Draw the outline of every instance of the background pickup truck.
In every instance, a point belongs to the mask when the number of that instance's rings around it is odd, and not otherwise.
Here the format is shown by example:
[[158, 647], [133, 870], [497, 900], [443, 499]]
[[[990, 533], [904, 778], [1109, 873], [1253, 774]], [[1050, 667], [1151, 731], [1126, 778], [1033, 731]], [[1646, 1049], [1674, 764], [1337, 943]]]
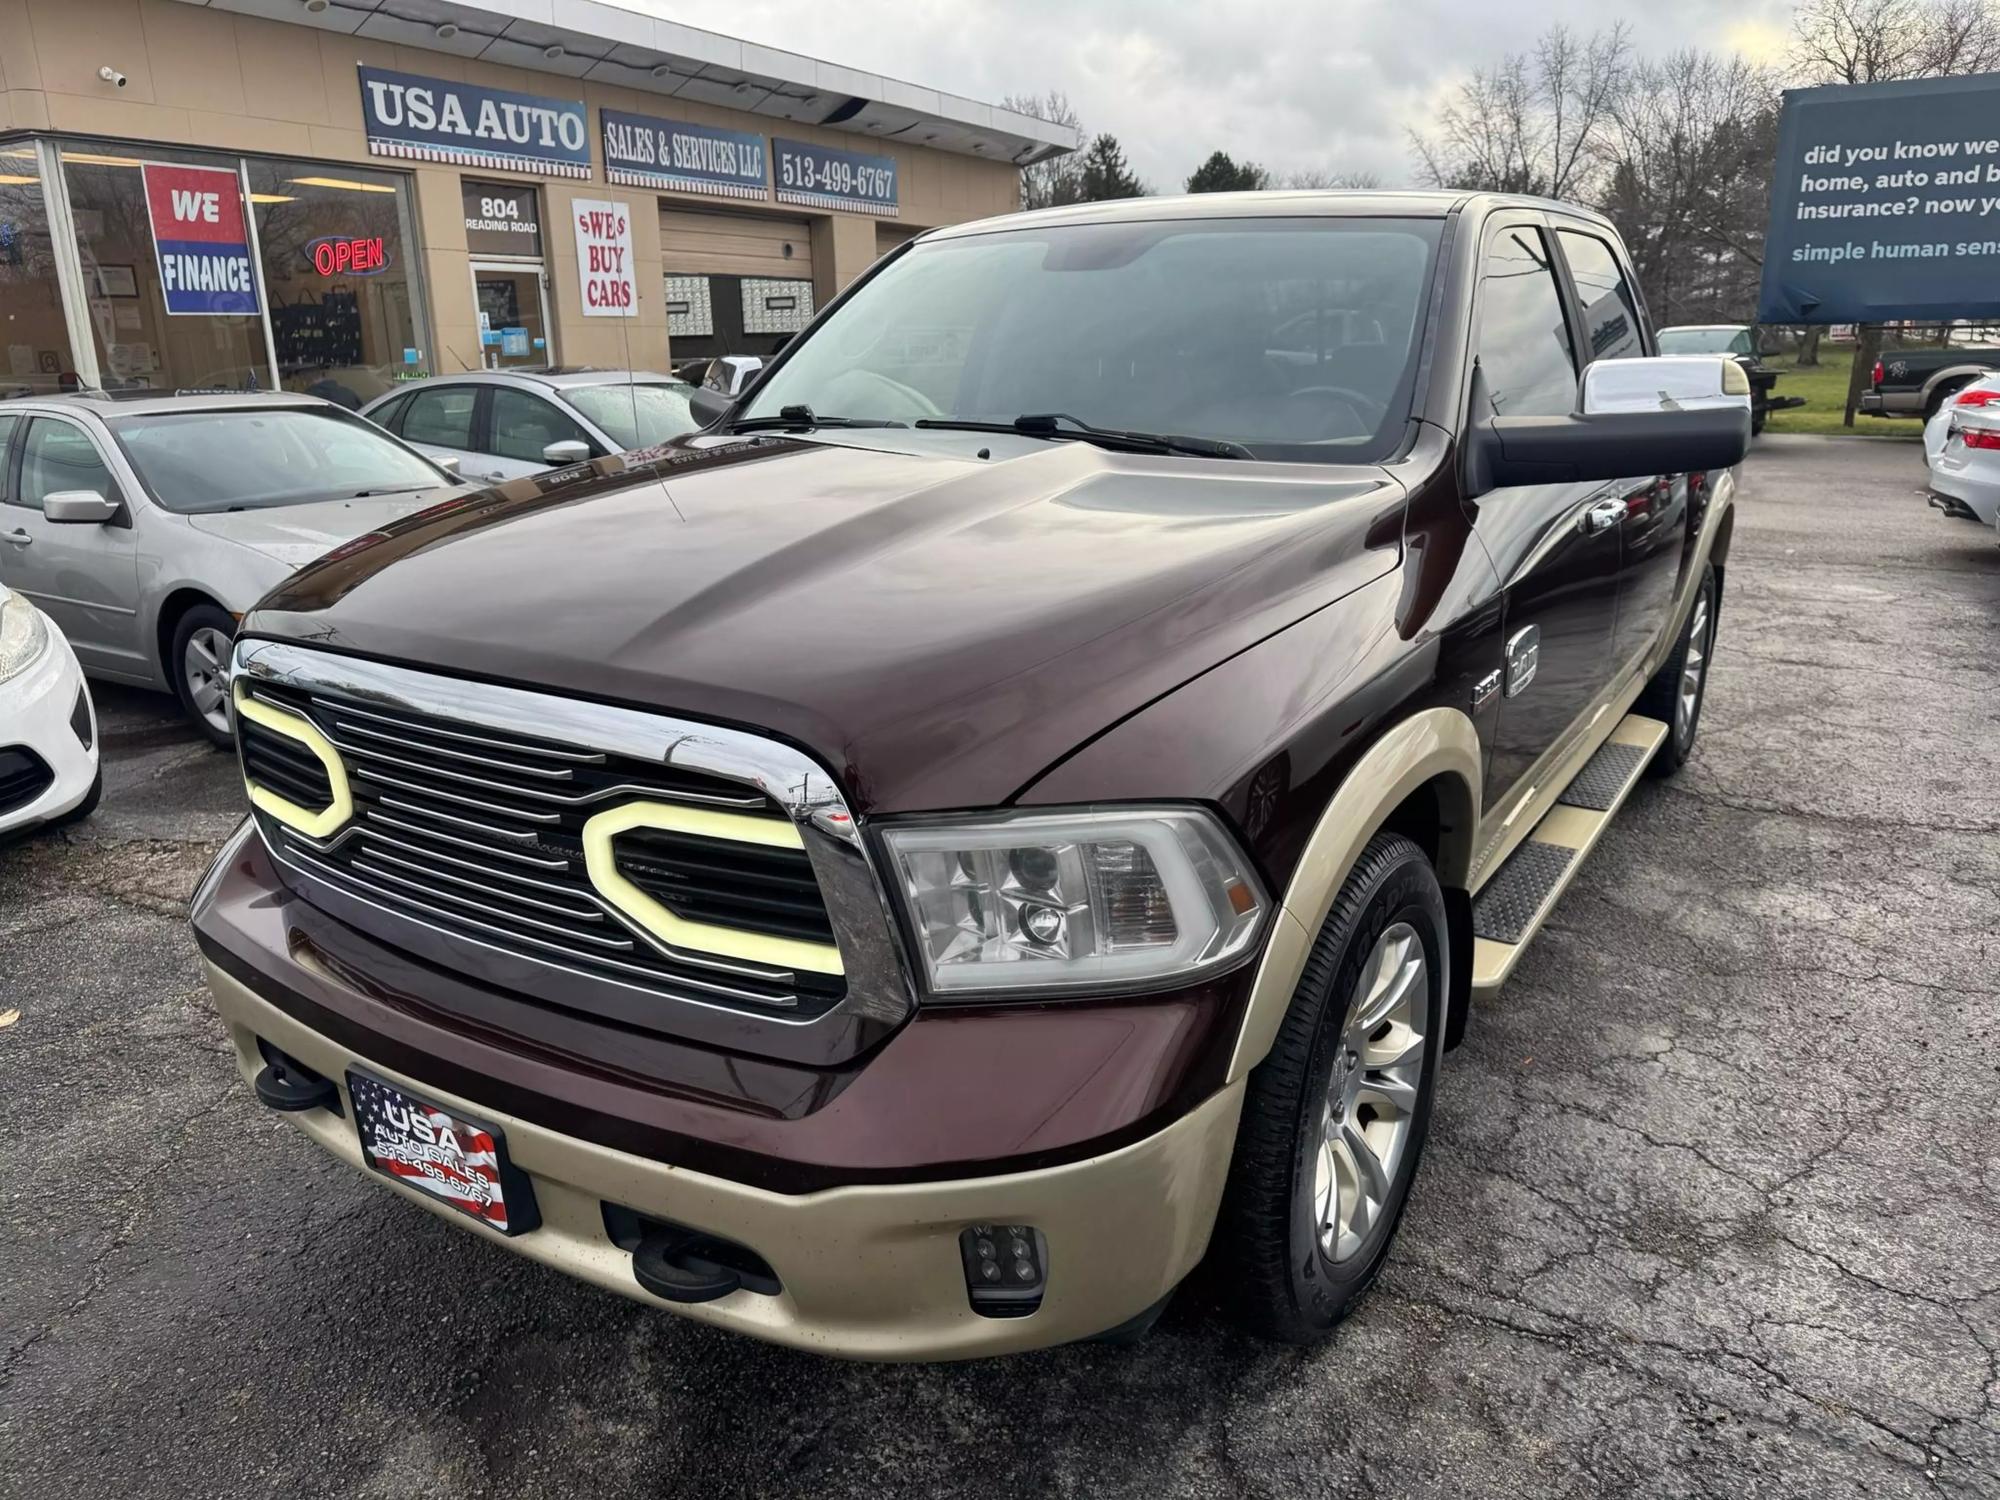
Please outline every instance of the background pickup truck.
[[1858, 409], [1862, 414], [1887, 417], [1919, 417], [1928, 421], [1951, 396], [1973, 381], [2000, 368], [2000, 348], [1928, 348], [1885, 351], [1873, 367], [1870, 390], [1862, 395]]

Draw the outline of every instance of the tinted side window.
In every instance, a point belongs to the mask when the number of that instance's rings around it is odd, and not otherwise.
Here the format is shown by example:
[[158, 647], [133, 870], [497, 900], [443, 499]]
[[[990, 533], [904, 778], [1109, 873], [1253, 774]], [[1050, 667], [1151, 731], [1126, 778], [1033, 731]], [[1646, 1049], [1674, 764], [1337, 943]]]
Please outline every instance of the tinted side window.
[[497, 456], [534, 463], [544, 463], [543, 449], [558, 441], [579, 441], [595, 452], [588, 435], [577, 423], [546, 400], [526, 392], [497, 387], [492, 391], [491, 438], [487, 451]]
[[402, 418], [412, 399], [412, 393], [406, 393], [392, 399], [368, 414], [368, 420], [391, 432], [399, 432]]
[[1522, 226], [1504, 230], [1490, 244], [1482, 269], [1475, 350], [1494, 416], [1563, 415], [1576, 410], [1578, 383], [1560, 291], [1543, 236], [1538, 229]]
[[1610, 247], [1599, 237], [1565, 229], [1557, 233], [1582, 305], [1590, 358], [1636, 358], [1645, 354], [1637, 302]]
[[66, 422], [36, 416], [28, 425], [23, 448], [18, 502], [40, 511], [48, 495], [65, 491], [92, 491], [115, 501], [121, 494], [93, 441], [82, 430]]
[[470, 450], [472, 446], [473, 418], [478, 388], [467, 385], [448, 385], [415, 391], [402, 415], [401, 435], [406, 441]]

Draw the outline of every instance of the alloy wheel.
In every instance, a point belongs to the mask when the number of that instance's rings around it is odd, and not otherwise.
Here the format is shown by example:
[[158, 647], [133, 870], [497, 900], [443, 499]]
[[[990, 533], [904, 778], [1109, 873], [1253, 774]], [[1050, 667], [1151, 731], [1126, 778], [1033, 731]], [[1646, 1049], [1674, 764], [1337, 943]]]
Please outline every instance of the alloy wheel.
[[184, 653], [182, 667], [190, 701], [201, 718], [217, 732], [225, 736], [229, 733], [227, 686], [231, 641], [225, 633], [212, 627], [195, 629], [189, 636]]
[[1700, 702], [1710, 646], [1710, 611], [1708, 594], [1705, 588], [1697, 597], [1692, 613], [1676, 702], [1674, 730], [1678, 744], [1685, 746], [1692, 737], [1696, 712]]
[[1406, 1154], [1420, 1094], [1426, 1050], [1429, 1003], [1428, 959], [1421, 939], [1411, 924], [1398, 922], [1384, 931], [1367, 957], [1347, 1007], [1322, 1108], [1314, 1175], [1314, 1221], [1321, 1251], [1330, 1262], [1346, 1261], [1362, 1249], [1385, 1213]]

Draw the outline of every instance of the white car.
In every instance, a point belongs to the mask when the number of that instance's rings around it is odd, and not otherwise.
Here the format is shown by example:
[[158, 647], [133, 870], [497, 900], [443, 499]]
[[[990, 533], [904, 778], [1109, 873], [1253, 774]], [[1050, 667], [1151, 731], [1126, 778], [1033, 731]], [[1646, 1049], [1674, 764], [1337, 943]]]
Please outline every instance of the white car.
[[1978, 379], [1945, 401], [1925, 426], [1924, 444], [1929, 473], [1930, 504], [1953, 517], [1973, 520], [1989, 528], [2000, 528], [2000, 374]]
[[29, 601], [0, 584], [0, 839], [38, 825], [71, 821], [88, 814], [97, 804], [101, 783], [95, 712], [77, 660], [59, 628]]

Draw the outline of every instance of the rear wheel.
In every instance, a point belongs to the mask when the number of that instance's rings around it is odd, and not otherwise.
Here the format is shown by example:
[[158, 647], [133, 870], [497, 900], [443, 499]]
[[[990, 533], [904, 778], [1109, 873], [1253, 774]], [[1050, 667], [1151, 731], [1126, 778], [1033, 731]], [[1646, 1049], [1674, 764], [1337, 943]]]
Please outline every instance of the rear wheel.
[[1425, 854], [1407, 838], [1383, 833], [1371, 841], [1326, 918], [1272, 1050], [1250, 1075], [1231, 1175], [1216, 1233], [1218, 1287], [1250, 1331], [1300, 1345], [1323, 1339], [1360, 1302], [1387, 1258], [1427, 1136], [1442, 1032], [1448, 937], [1442, 893]]
[[1647, 768], [1654, 778], [1675, 775], [1691, 754], [1705, 697], [1706, 678], [1716, 639], [1718, 594], [1714, 567], [1705, 566], [1686, 624], [1672, 652], [1635, 704], [1636, 713], [1669, 723], [1669, 733]]
[[212, 743], [226, 747], [232, 743], [228, 713], [228, 669], [235, 625], [228, 613], [211, 603], [192, 606], [178, 621], [171, 641], [167, 672], [185, 713]]

